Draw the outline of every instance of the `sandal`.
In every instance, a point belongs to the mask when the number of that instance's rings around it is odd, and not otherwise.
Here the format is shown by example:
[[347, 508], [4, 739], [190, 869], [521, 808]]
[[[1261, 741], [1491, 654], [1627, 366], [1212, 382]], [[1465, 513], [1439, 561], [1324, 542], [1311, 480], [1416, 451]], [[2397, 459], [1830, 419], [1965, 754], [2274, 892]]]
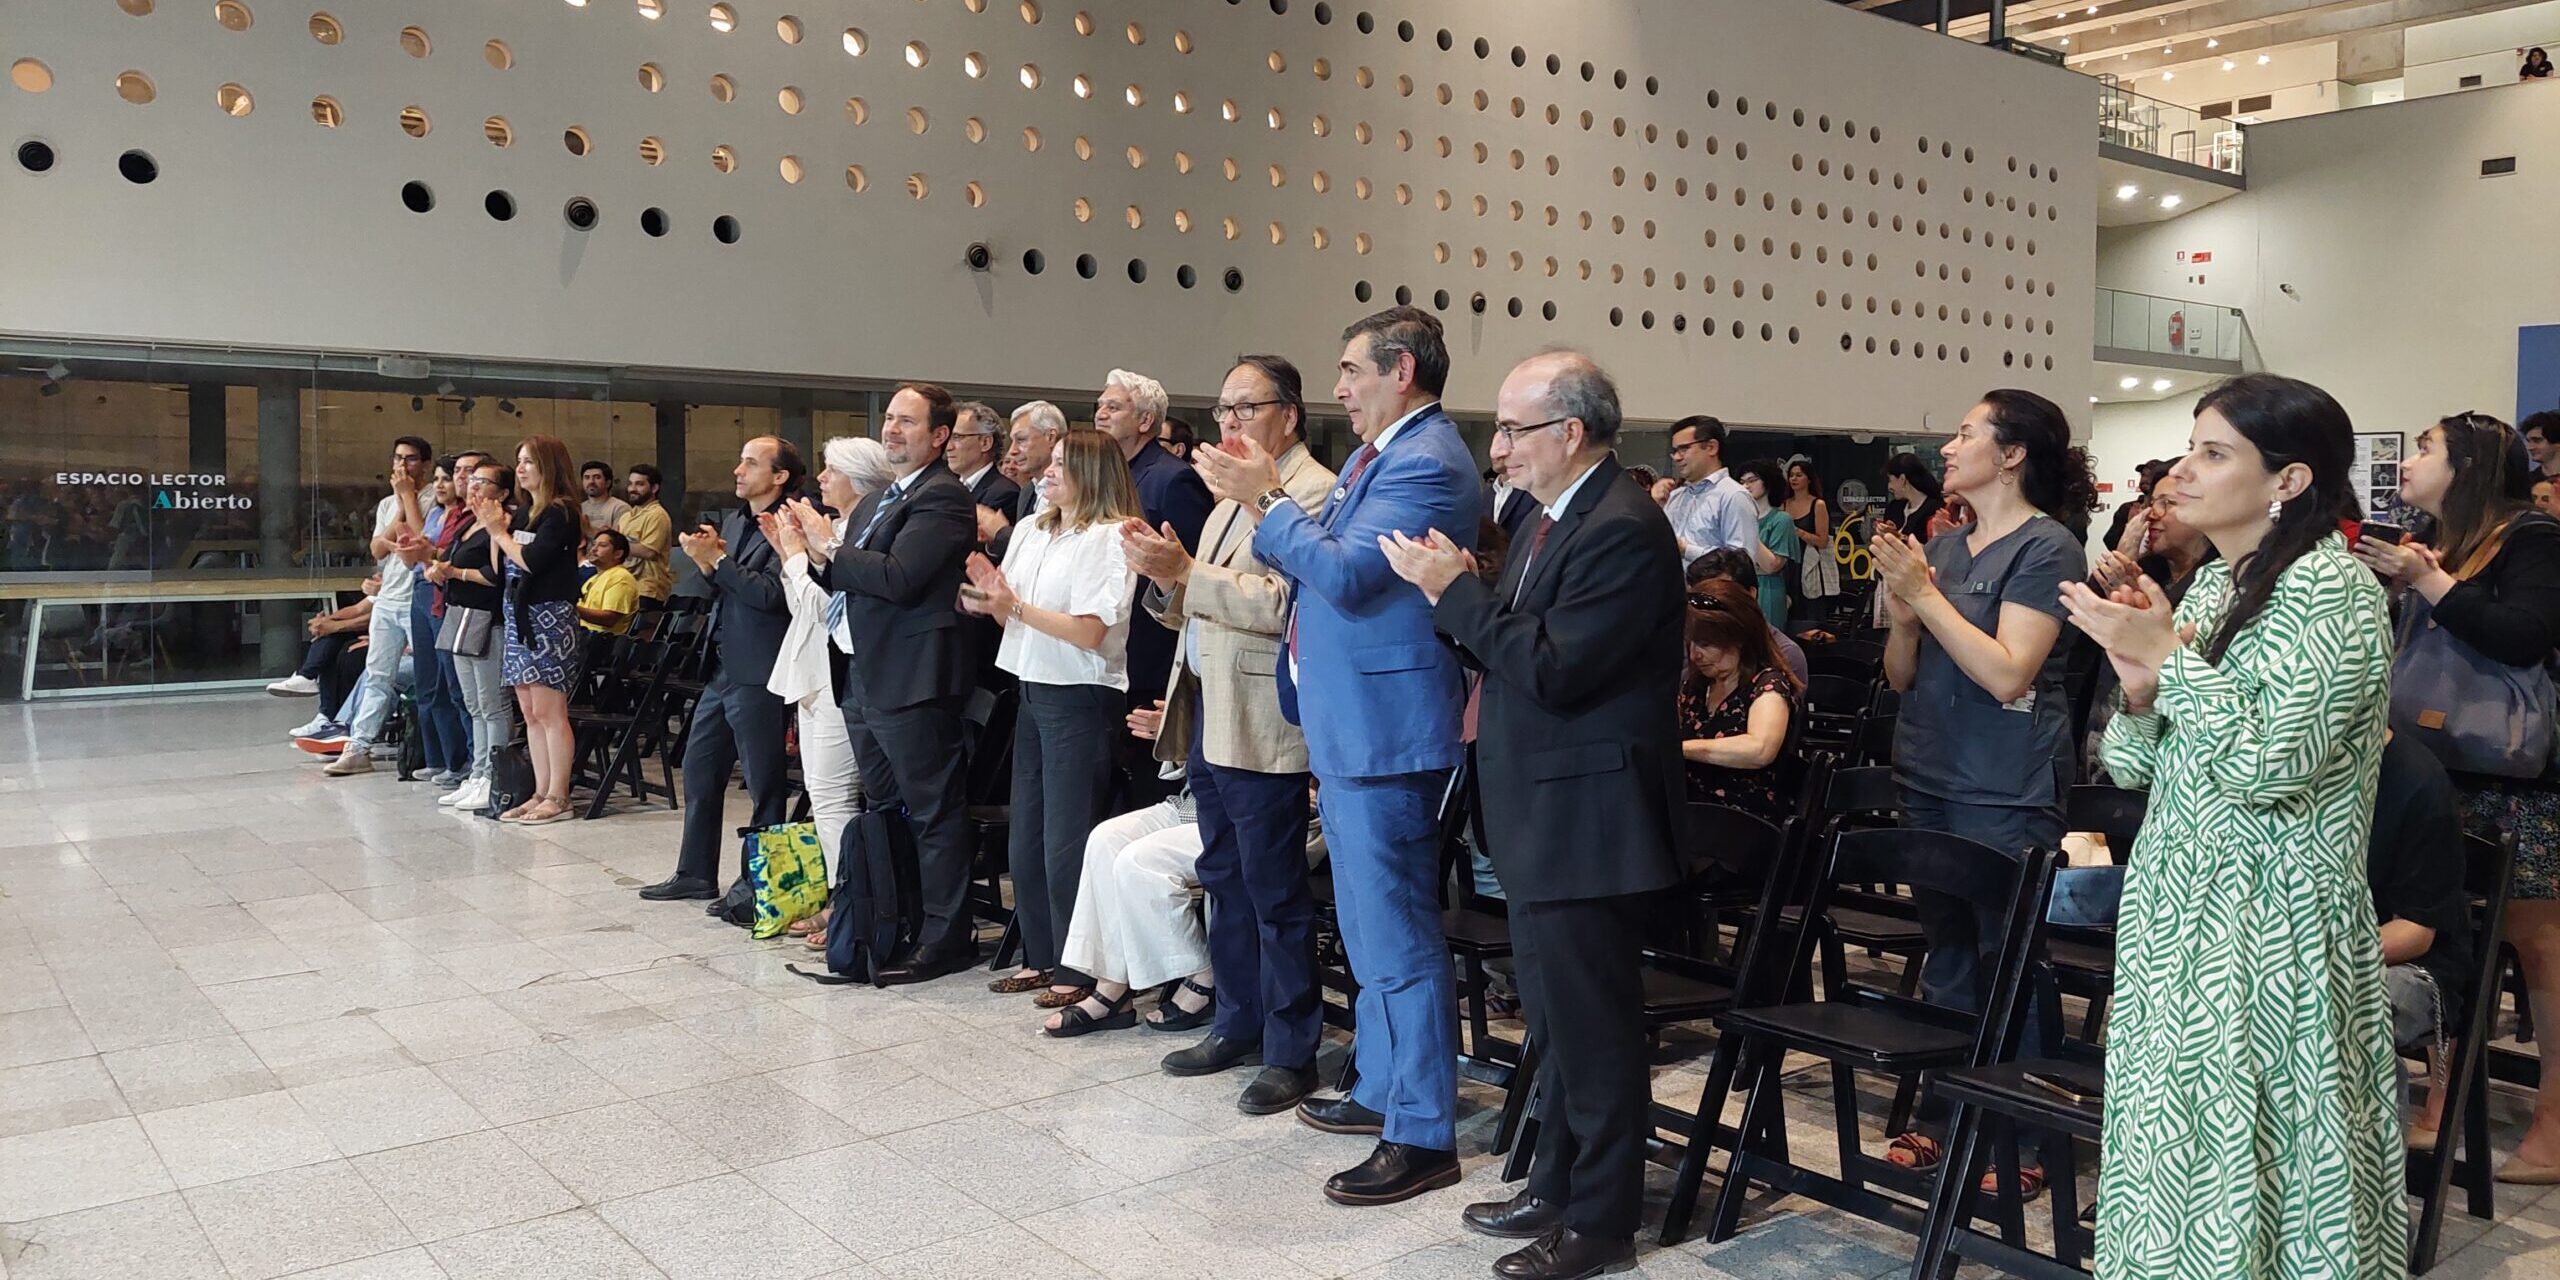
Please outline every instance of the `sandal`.
[[813, 915], [791, 922], [787, 927], [789, 933], [796, 935], [821, 934], [825, 931], [828, 914], [827, 910], [822, 909]]
[[[1099, 1016], [1087, 1012], [1080, 999], [1060, 1008], [1057, 1026], [1043, 1026], [1044, 1034], [1054, 1038], [1071, 1038], [1097, 1031], [1125, 1029], [1136, 1026], [1137, 1018], [1133, 1005], [1135, 992], [1131, 991], [1113, 999], [1100, 1000], [1106, 1012]], [[1088, 992], [1085, 998], [1101, 999]]]
[[522, 814], [515, 820], [517, 825], [540, 825], [569, 820], [576, 817], [576, 809], [566, 799], [546, 798]]
[[1073, 1006], [1095, 995], [1092, 987], [1080, 986], [1065, 990], [1052, 989], [1041, 991], [1034, 999], [1035, 1006], [1044, 1009], [1057, 1009]]
[[[2043, 1170], [2037, 1166], [2030, 1166], [2020, 1169], [2021, 1201], [2031, 1201], [2039, 1197], [2046, 1189], [2046, 1178]], [[1994, 1168], [1985, 1171], [1977, 1187], [1982, 1194], [1996, 1196], [2000, 1194], [1998, 1170]]]
[[540, 804], [542, 797], [530, 797], [522, 803], [499, 814], [496, 819], [498, 822], [511, 824], [520, 822], [522, 818]]
[[[1215, 992], [1213, 987], [1201, 985], [1193, 977], [1184, 977], [1174, 990], [1167, 992], [1159, 1001], [1155, 1013], [1163, 1016], [1150, 1016], [1143, 1020], [1149, 1029], [1168, 1033], [1193, 1030], [1212, 1021], [1215, 1016]], [[1186, 989], [1203, 998], [1204, 1003], [1199, 1009], [1184, 1010], [1178, 1002], [1179, 994]]]
[[1892, 1138], [1885, 1157], [1887, 1162], [1897, 1168], [1914, 1171], [1932, 1169], [1944, 1159], [1943, 1145], [1938, 1140], [1914, 1131], [1907, 1131]]
[[1046, 988], [1051, 984], [1050, 971], [1042, 970], [1029, 974], [1016, 973], [988, 982], [988, 990], [993, 993], [1004, 995], [1018, 994]]

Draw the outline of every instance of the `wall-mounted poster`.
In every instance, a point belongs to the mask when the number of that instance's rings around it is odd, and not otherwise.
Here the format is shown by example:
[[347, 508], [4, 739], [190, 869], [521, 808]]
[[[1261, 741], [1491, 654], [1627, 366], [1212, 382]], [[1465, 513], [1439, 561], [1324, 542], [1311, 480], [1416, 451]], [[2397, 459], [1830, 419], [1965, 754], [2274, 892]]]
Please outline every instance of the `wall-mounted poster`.
[[2357, 433], [2351, 475], [2367, 519], [2378, 520], [2407, 527], [2410, 511], [2399, 496], [2400, 474], [2404, 436], [2398, 432]]

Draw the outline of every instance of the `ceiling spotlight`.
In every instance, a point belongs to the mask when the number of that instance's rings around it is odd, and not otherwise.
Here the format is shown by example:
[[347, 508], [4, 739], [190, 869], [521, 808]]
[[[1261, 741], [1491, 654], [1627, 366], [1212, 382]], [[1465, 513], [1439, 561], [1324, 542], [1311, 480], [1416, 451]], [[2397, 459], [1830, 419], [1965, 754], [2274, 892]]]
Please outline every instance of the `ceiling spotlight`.
[[2099, 403], [2099, 397], [2094, 395], [2089, 397], [2089, 403], [2094, 405]]
[[2219, 45], [2218, 38], [2209, 38], [2206, 44], [2207, 50], [2218, 49]]
[[2174, 55], [2174, 46], [2164, 46], [2163, 55]]
[[513, 415], [517, 412], [517, 407], [510, 399], [500, 398], [497, 402], [497, 408], [499, 412]]
[[2159, 202], [2159, 207], [2165, 210], [2174, 209], [2182, 203], [2182, 196], [2172, 193], [2162, 197]]
[[2173, 81], [2175, 78], [2175, 71], [2164, 71], [2162, 74], [2163, 81]]
[[2220, 69], [2225, 72], [2233, 71], [2237, 65], [2234, 61], [2226, 59], [2220, 65]]
[[2092, 4], [2085, 11], [2087, 15], [2095, 15], [2098, 11], [2098, 5]]
[[466, 397], [460, 401], [459, 409], [460, 413], [467, 416], [476, 406], [476, 398]]
[[2261, 53], [2256, 59], [2257, 65], [2264, 66], [2270, 64], [2271, 60], [2271, 55]]
[[2070, 38], [2066, 36], [2060, 39], [2059, 44], [2064, 47], [2070, 46]]
[[2120, 389], [2131, 390], [2139, 386], [2141, 380], [2137, 377], [2128, 376], [2120, 379], [2119, 385]]
[[2151, 384], [2151, 389], [2155, 392], [2166, 393], [2173, 385], [2171, 380], [2164, 378], [2154, 380]]
[[2131, 200], [2140, 194], [2138, 186], [2134, 184], [2125, 184], [2118, 187], [2115, 194], [2118, 201], [2127, 201]]
[[58, 360], [45, 369], [46, 376], [50, 379], [58, 381], [70, 378], [73, 372], [67, 364]]

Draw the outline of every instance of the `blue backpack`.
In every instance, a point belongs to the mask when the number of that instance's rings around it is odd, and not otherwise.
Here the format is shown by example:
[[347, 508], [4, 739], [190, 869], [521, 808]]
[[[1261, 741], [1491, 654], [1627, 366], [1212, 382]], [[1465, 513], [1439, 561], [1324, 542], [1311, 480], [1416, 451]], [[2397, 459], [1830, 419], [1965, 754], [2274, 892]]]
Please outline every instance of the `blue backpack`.
[[822, 974], [793, 965], [792, 970], [819, 984], [836, 985], [864, 982], [881, 987], [880, 972], [914, 947], [923, 926], [919, 861], [912, 829], [904, 813], [883, 810], [862, 812], [848, 823], [839, 846], [837, 873], [830, 900], [825, 956], [828, 973]]

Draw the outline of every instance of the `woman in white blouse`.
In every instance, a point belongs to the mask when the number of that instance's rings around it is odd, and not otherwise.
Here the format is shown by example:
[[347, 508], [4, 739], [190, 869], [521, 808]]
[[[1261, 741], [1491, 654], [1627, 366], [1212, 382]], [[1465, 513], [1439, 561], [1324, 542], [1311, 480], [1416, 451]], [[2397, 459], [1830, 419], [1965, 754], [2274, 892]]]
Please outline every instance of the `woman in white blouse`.
[[[890, 482], [894, 473], [883, 445], [869, 438], [837, 437], [826, 442], [818, 482], [825, 506], [836, 513], [832, 518], [802, 502], [780, 503], [760, 519], [766, 537], [784, 561], [780, 576], [791, 620], [768, 682], [768, 690], [794, 707], [797, 718], [799, 755], [819, 841], [830, 868], [836, 865], [841, 834], [859, 808], [860, 786], [845, 723], [833, 685], [831, 650], [848, 654], [851, 641], [839, 618], [831, 632], [828, 616], [832, 595], [806, 572], [808, 544], [834, 537], [844, 519], [865, 496]], [[822, 920], [809, 926], [822, 933]]]
[[1000, 569], [981, 554], [972, 554], [960, 605], [1003, 624], [997, 666], [1018, 678], [1021, 701], [1015, 732], [1010, 817], [1010, 868], [1025, 962], [1019, 971], [990, 985], [1001, 994], [1040, 990], [1042, 1007], [1064, 1008], [1063, 1018], [1125, 1026], [1135, 1019], [1125, 988], [1096, 1015], [1075, 1005], [1093, 993], [1085, 976], [1058, 967], [1081, 876], [1087, 836], [1103, 816], [1127, 694], [1126, 643], [1137, 578], [1124, 557], [1118, 524], [1142, 513], [1133, 482], [1117, 446], [1098, 430], [1071, 430], [1057, 443], [1039, 483], [1045, 509], [1017, 529]]

